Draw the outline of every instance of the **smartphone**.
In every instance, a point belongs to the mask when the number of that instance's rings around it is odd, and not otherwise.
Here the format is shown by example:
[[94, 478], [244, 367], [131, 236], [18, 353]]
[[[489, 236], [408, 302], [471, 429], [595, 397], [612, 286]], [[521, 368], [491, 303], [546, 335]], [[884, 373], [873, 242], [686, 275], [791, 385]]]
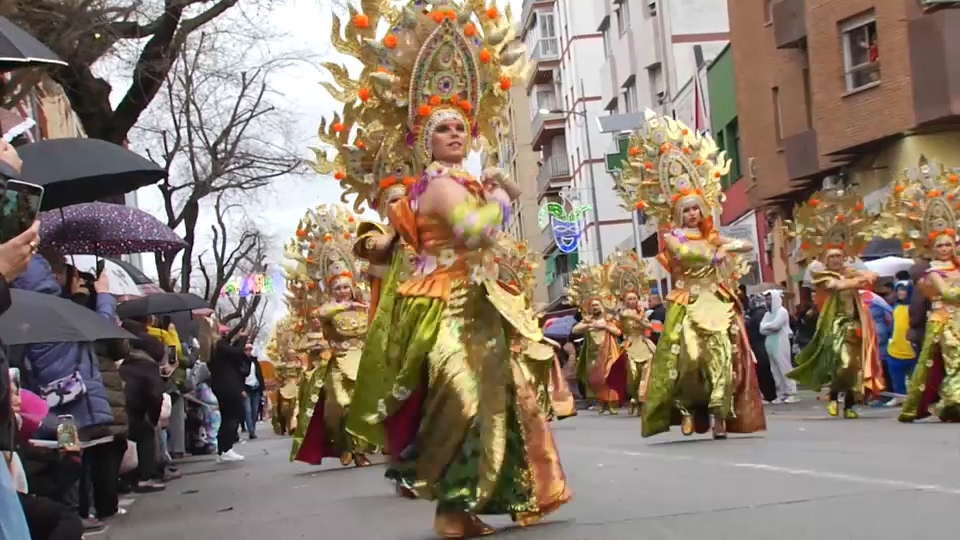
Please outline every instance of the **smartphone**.
[[105, 267], [105, 259], [99, 259], [97, 262], [96, 266], [96, 270], [95, 279], [99, 279], [103, 272]]
[[19, 390], [21, 387], [21, 376], [19, 368], [9, 368], [8, 372], [11, 383]]
[[16, 180], [7, 180], [5, 188], [0, 189], [0, 205], [0, 243], [6, 242], [25, 232], [35, 221], [41, 204], [44, 191], [42, 186]]

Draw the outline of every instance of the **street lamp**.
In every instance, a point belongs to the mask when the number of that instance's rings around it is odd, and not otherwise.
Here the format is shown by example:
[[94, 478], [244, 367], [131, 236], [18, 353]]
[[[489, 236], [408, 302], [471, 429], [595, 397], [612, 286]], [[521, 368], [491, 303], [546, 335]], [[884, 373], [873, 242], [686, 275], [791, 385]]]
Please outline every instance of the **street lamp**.
[[[597, 250], [599, 258], [598, 263], [602, 264], [604, 261], [604, 255], [602, 245], [598, 206], [597, 201], [595, 176], [592, 162], [589, 166], [590, 186], [592, 211], [596, 234]], [[537, 111], [542, 114], [572, 114], [583, 118], [584, 122], [586, 151], [588, 160], [592, 160], [591, 138], [585, 101], [581, 101], [583, 109], [583, 111], [541, 108]], [[581, 94], [584, 95], [584, 86], [582, 78], [580, 81], [581, 90]]]

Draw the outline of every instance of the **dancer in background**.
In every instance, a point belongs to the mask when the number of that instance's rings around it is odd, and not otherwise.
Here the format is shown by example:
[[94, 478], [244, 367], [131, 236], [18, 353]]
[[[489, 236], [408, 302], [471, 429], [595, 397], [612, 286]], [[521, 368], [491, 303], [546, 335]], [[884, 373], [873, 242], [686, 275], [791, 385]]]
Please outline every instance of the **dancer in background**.
[[783, 305], [783, 291], [774, 289], [764, 293], [768, 311], [760, 322], [760, 332], [765, 336], [765, 347], [769, 360], [770, 369], [776, 382], [777, 396], [772, 403], [799, 403], [796, 382], [786, 376], [792, 369], [791, 332], [789, 312]]
[[796, 237], [805, 259], [822, 263], [811, 273], [819, 315], [813, 340], [797, 355], [796, 368], [787, 375], [807, 388], [818, 391], [826, 384], [831, 385], [827, 408], [829, 416], [838, 416], [840, 412], [840, 396], [843, 395], [843, 416], [849, 419], [859, 418], [854, 406], [884, 390], [884, 377], [871, 313], [861, 299], [859, 290], [869, 287], [876, 279], [876, 274], [855, 270], [851, 262], [870, 238], [869, 222], [858, 194], [851, 190], [821, 190], [796, 209], [791, 235]]
[[[330, 124], [321, 125], [321, 139], [332, 147], [351, 148], [330, 159], [318, 152], [317, 169], [332, 173], [343, 182], [380, 181], [368, 168], [386, 134], [402, 133], [412, 151], [418, 174], [406, 197], [392, 203], [388, 210], [390, 226], [417, 254], [412, 275], [398, 286], [382, 365], [384, 379], [393, 381], [362, 420], [383, 426], [391, 454], [400, 447], [403, 460], [391, 462], [390, 477], [415, 489], [417, 497], [437, 501], [434, 529], [442, 538], [463, 538], [491, 534], [495, 530], [476, 517], [480, 514], [506, 514], [522, 525], [535, 523], [570, 499], [557, 451], [534, 392], [508, 349], [515, 333], [535, 342], [542, 339], [536, 315], [497, 283], [496, 232], [510, 220], [512, 198], [494, 174], [478, 180], [464, 170], [464, 159], [476, 140], [495, 140], [498, 128], [507, 122], [508, 91], [516, 77], [526, 73], [524, 49], [512, 40], [513, 15], [479, 3], [407, 1], [381, 13], [379, 2], [363, 2], [363, 11], [342, 22], [332, 41], [340, 53], [358, 58], [364, 67], [350, 80], [345, 67], [331, 93], [345, 105]], [[338, 31], [341, 26], [358, 41], [343, 40]], [[389, 29], [383, 38], [376, 37], [378, 28]], [[393, 245], [372, 245], [373, 252]]]
[[657, 347], [647, 335], [652, 333], [654, 326], [646, 317], [641, 307], [641, 297], [649, 294], [650, 270], [635, 252], [616, 251], [608, 260], [610, 290], [620, 300], [619, 325], [623, 332], [623, 349], [626, 356], [627, 378], [627, 394], [630, 400], [629, 414], [640, 414], [648, 380], [650, 362]]
[[614, 415], [619, 414], [619, 407], [629, 399], [627, 385], [627, 360], [618, 344], [622, 333], [613, 315], [617, 299], [609, 289], [609, 270], [606, 264], [577, 267], [572, 276], [568, 293], [569, 303], [580, 308], [583, 319], [573, 327], [572, 334], [584, 336], [577, 363], [578, 377], [584, 384], [590, 396], [599, 402], [599, 414], [607, 413]]
[[[930, 304], [922, 344], [899, 417], [900, 422], [911, 422], [933, 415], [946, 422], [960, 422], [960, 332], [956, 328], [960, 310], [960, 261], [956, 255], [957, 225], [956, 197], [960, 194], [957, 174], [940, 163], [929, 161], [922, 155], [917, 166], [907, 170], [896, 179], [882, 216], [884, 222], [879, 231], [890, 237], [918, 239], [904, 244], [906, 250], [931, 261], [916, 284]], [[908, 349], [897, 338], [895, 349], [900, 356], [908, 356]], [[897, 375], [899, 379], [910, 365], [908, 358]], [[894, 332], [903, 333], [899, 326]], [[902, 327], [902, 309], [899, 321]], [[905, 290], [904, 303], [908, 302]], [[893, 358], [892, 363], [900, 360]]]
[[617, 182], [618, 191], [629, 211], [642, 209], [664, 227], [664, 247], [658, 258], [671, 275], [674, 287], [667, 297], [668, 305], [664, 328], [651, 364], [649, 381], [642, 416], [642, 434], [646, 437], [668, 431], [673, 420], [679, 420], [683, 435], [709, 431], [712, 419], [714, 439], [725, 439], [728, 432], [746, 433], [765, 430], [763, 406], [757, 383], [753, 356], [743, 324], [743, 307], [737, 297], [737, 281], [746, 269], [737, 254], [752, 251], [749, 242], [722, 237], [714, 226], [712, 215], [721, 210], [723, 197], [721, 179], [729, 170], [729, 164], [712, 139], [672, 119], [647, 110], [642, 127], [630, 136], [627, 167]]
[[294, 456], [296, 460], [319, 465], [323, 458], [338, 457], [344, 466], [352, 463], [359, 467], [371, 465], [365, 454], [376, 450], [349, 434], [345, 427], [358, 372], [362, 347], [367, 337], [368, 323], [367, 304], [363, 303], [355, 276], [359, 275], [361, 269], [352, 251], [355, 240], [357, 218], [343, 207], [321, 205], [307, 218], [313, 235], [306, 246], [307, 261], [316, 265], [320, 306], [314, 310], [314, 330], [319, 330], [329, 347], [330, 358], [313, 376], [315, 383], [311, 390], [310, 401], [313, 405], [313, 412], [305, 428], [302, 441]]
[[892, 392], [898, 395], [884, 405], [888, 407], [898, 407], [903, 405], [907, 390], [907, 382], [911, 377], [917, 363], [917, 356], [915, 348], [908, 338], [910, 327], [909, 307], [913, 299], [914, 287], [912, 282], [908, 279], [899, 281], [894, 284], [894, 303], [891, 330], [891, 335], [886, 348], [888, 362], [887, 364], [892, 386]]

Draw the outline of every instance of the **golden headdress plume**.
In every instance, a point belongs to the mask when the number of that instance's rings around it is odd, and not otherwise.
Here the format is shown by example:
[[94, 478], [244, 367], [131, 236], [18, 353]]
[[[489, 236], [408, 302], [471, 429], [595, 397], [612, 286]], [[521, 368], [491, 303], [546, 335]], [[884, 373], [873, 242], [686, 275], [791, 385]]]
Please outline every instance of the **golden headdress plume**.
[[[362, 0], [360, 12], [350, 5], [347, 21], [333, 18], [331, 42], [338, 52], [359, 59], [364, 67], [356, 79], [351, 79], [345, 65], [324, 63], [336, 83], [323, 85], [344, 106], [329, 123], [325, 119], [318, 130], [321, 141], [337, 152], [332, 158], [322, 149], [315, 150], [314, 168], [322, 174], [334, 174], [349, 194], [357, 197], [354, 207], [358, 212], [363, 201], [382, 208], [383, 194], [392, 185], [394, 193], [402, 191], [432, 158], [430, 144], [433, 128], [443, 120], [459, 117], [469, 128], [474, 142], [497, 140], [497, 128], [506, 121], [509, 88], [528, 74], [525, 50], [514, 40], [515, 32], [510, 7], [503, 13], [483, 0], [407, 0], [397, 7], [388, 0]], [[381, 27], [386, 33], [378, 37]]]
[[730, 169], [725, 152], [719, 152], [715, 141], [708, 135], [698, 133], [681, 122], [647, 109], [642, 126], [629, 137], [628, 155], [623, 172], [616, 181], [616, 188], [627, 210], [643, 209], [664, 225], [672, 223], [680, 224], [679, 215], [683, 208], [695, 204], [699, 206], [704, 218], [710, 218], [714, 209], [720, 208], [724, 200], [721, 179]]
[[895, 180], [889, 197], [885, 202], [881, 214], [881, 219], [874, 222], [873, 232], [877, 237], [901, 239], [905, 251], [925, 254], [939, 237], [944, 235], [956, 239], [958, 213], [960, 209], [960, 175], [954, 170], [947, 169], [942, 163], [928, 161], [926, 157], [921, 155], [917, 166], [906, 169]]
[[625, 295], [630, 292], [637, 294], [641, 299], [649, 294], [650, 290], [649, 283], [651, 274], [649, 265], [644, 261], [633, 251], [622, 251], [618, 250], [609, 257], [607, 263], [609, 270], [608, 278], [610, 289], [617, 299], [622, 301]]
[[539, 253], [531, 251], [526, 243], [506, 233], [501, 233], [498, 242], [497, 256], [498, 270], [498, 280], [517, 294], [521, 294], [526, 297], [528, 306], [532, 303], [536, 285], [534, 270], [538, 266], [540, 257]]
[[288, 309], [288, 319], [287, 324], [292, 335], [287, 348], [292, 348], [300, 352], [306, 349], [309, 340], [320, 340], [320, 335], [316, 333], [317, 329], [312, 321], [312, 313], [319, 305], [317, 270], [316, 260], [310, 254], [315, 245], [315, 238], [308, 212], [299, 222], [294, 236], [285, 246], [285, 255], [288, 260], [286, 267], [286, 302]]
[[353, 253], [353, 245], [356, 240], [357, 217], [343, 206], [321, 204], [314, 210], [308, 212], [305, 221], [310, 229], [310, 241], [309, 258], [315, 265], [313, 278], [316, 279], [322, 302], [327, 300], [338, 283], [347, 281], [354, 289], [355, 293], [359, 292], [357, 286], [362, 280], [362, 267]]
[[849, 257], [858, 257], [871, 237], [870, 222], [859, 194], [854, 189], [824, 189], [812, 195], [808, 201], [799, 205], [794, 212], [794, 219], [784, 223], [785, 234], [799, 242], [799, 250], [804, 259], [811, 260], [818, 259], [830, 250], [839, 250]]
[[606, 309], [611, 310], [617, 306], [617, 299], [609, 287], [609, 267], [603, 263], [597, 265], [583, 265], [576, 268], [573, 272], [568, 290], [568, 299], [570, 304], [579, 307], [582, 312], [587, 310], [590, 302], [595, 299], [600, 300]]

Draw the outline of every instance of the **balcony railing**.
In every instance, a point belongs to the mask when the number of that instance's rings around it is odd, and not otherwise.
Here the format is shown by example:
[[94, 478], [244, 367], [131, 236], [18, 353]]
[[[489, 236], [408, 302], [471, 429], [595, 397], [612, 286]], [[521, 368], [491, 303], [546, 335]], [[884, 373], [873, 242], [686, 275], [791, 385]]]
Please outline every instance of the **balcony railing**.
[[565, 114], [561, 112], [551, 113], [553, 112], [544, 113], [537, 111], [533, 118], [531, 129], [533, 140], [534, 149], [539, 151], [540, 147], [539, 137], [542, 133], [545, 122], [552, 121], [563, 120]]
[[781, 0], [772, 4], [772, 15], [775, 41], [777, 48], [790, 48], [797, 47], [805, 42], [807, 36], [806, 17], [806, 0]]
[[569, 161], [566, 155], [558, 155], [556, 156], [550, 156], [545, 159], [537, 177], [538, 192], [543, 193], [554, 179], [569, 178], [571, 173], [570, 168]]
[[559, 298], [563, 297], [567, 294], [567, 290], [570, 284], [572, 273], [568, 272], [555, 275], [555, 280], [548, 285], [548, 297], [550, 302], [552, 302]]
[[541, 38], [537, 40], [537, 45], [533, 54], [533, 59], [540, 61], [549, 60], [554, 60], [559, 59], [560, 52], [559, 47], [559, 40], [556, 38]]

